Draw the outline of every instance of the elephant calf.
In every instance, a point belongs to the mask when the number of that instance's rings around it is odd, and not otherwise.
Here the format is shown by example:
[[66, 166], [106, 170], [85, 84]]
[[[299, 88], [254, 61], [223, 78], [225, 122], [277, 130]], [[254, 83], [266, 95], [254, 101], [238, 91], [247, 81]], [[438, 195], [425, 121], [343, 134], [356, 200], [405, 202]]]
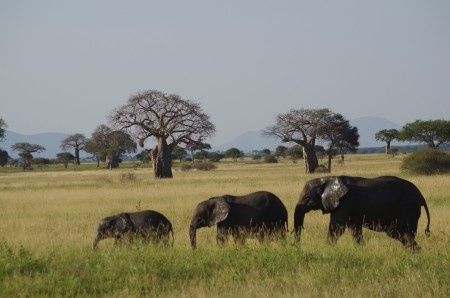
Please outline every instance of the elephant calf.
[[174, 239], [172, 225], [166, 217], [157, 211], [149, 210], [130, 213], [123, 213], [104, 218], [99, 223], [93, 242], [93, 248], [96, 249], [99, 241], [108, 238], [115, 238], [115, 243], [116, 243], [127, 237], [130, 241], [132, 237], [139, 237], [153, 241], [157, 243], [163, 242], [165, 244], [169, 243], [170, 233], [172, 237], [172, 246]]
[[287, 230], [287, 210], [279, 198], [270, 192], [260, 191], [242, 196], [237, 196], [227, 195], [211, 198], [198, 204], [191, 221], [190, 228], [190, 239], [192, 248], [196, 248], [196, 229], [203, 227], [210, 227], [217, 224], [217, 240], [218, 244], [223, 244], [231, 234], [236, 242], [243, 244], [247, 236], [255, 236], [261, 241], [274, 234], [278, 234], [284, 237]]
[[408, 181], [394, 176], [386, 176], [370, 179], [358, 177], [339, 176], [337, 177], [324, 177], [311, 180], [306, 183], [301, 193], [294, 215], [294, 228], [297, 238], [299, 238], [303, 224], [305, 214], [311, 210], [320, 210], [324, 213], [330, 213], [330, 220], [328, 237], [333, 243], [338, 239], [347, 227], [351, 229], [353, 236], [357, 243], [362, 242], [362, 226], [366, 227], [372, 230], [385, 232], [389, 236], [400, 241], [403, 245], [416, 249], [420, 249], [415, 240], [416, 233], [422, 205], [426, 212], [428, 220], [427, 227], [425, 231], [429, 235], [430, 217], [427, 205], [424, 198], [415, 185]]

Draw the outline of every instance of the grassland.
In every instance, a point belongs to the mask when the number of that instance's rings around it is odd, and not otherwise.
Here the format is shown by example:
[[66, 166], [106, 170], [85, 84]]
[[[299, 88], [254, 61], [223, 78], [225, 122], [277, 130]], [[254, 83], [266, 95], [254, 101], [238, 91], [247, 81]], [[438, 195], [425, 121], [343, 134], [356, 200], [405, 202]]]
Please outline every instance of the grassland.
[[[305, 175], [302, 164], [294, 164], [287, 161], [276, 164], [247, 164], [241, 161], [220, 163], [217, 170], [206, 172], [195, 171], [189, 172], [174, 171], [174, 180], [153, 180], [150, 168], [135, 168], [132, 164], [117, 170], [96, 170], [93, 165], [81, 166], [81, 170], [50, 168], [28, 172], [0, 171], [0, 296], [68, 296], [143, 296], [240, 296], [261, 297], [284, 296], [427, 296], [450, 297], [450, 175], [430, 176], [410, 176], [400, 171], [401, 156], [390, 158], [383, 155], [354, 155], [346, 158], [345, 165], [333, 165], [334, 173], [370, 177], [382, 175], [397, 175], [413, 181], [426, 197], [431, 213], [431, 238], [426, 238], [424, 234], [426, 218], [422, 213], [417, 239], [422, 248], [421, 253], [413, 253], [383, 234], [364, 230], [365, 245], [356, 246], [347, 232], [334, 247], [326, 243], [328, 217], [319, 212], [307, 214], [301, 245], [294, 244], [292, 234], [286, 241], [262, 245], [251, 239], [243, 248], [230, 243], [225, 248], [217, 248], [215, 241], [215, 228], [203, 229], [198, 232], [198, 250], [192, 251], [189, 246], [188, 225], [194, 208], [199, 201], [221, 194], [243, 194], [258, 190], [267, 190], [275, 193], [284, 201], [289, 213], [289, 223], [292, 228], [293, 211], [299, 192], [305, 181], [319, 175]], [[174, 223], [175, 243], [172, 249], [137, 243], [127, 246], [114, 247], [111, 241], [103, 241], [96, 252], [91, 250], [93, 232], [100, 218], [118, 212], [140, 209], [156, 209], [164, 214]], [[122, 174], [130, 172], [137, 176], [134, 180], [121, 179]]]

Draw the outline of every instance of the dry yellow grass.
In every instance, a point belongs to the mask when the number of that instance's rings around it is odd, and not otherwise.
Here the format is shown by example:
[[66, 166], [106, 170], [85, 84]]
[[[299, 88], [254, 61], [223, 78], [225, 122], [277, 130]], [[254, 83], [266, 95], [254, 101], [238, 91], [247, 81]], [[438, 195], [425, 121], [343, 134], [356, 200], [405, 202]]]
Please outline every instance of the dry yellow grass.
[[[385, 235], [364, 230], [365, 244], [361, 247], [354, 245], [349, 235], [345, 234], [334, 248], [326, 243], [328, 217], [314, 211], [306, 216], [301, 248], [293, 244], [291, 235], [285, 243], [273, 243], [267, 247], [250, 240], [243, 249], [231, 243], [224, 249], [217, 248], [215, 241], [215, 229], [199, 229], [198, 240], [199, 251], [193, 252], [189, 248], [188, 227], [193, 210], [199, 201], [221, 194], [243, 194], [259, 190], [271, 191], [281, 198], [289, 211], [289, 225], [292, 229], [293, 211], [303, 182], [320, 175], [304, 175], [303, 164], [287, 162], [272, 164], [221, 163], [217, 170], [209, 172], [174, 172], [174, 180], [154, 180], [149, 169], [92, 170], [77, 172], [33, 172], [0, 174], [0, 237], [15, 251], [21, 245], [38, 260], [43, 259], [45, 270], [28, 276], [14, 271], [3, 276], [4, 293], [21, 295], [46, 294], [143, 295], [174, 295], [182, 293], [188, 296], [231, 296], [244, 293], [249, 296], [301, 296], [305, 295], [330, 296], [342, 294], [381, 296], [388, 295], [429, 296], [444, 296], [449, 293], [449, 278], [450, 175], [432, 176], [410, 176], [400, 172], [401, 156], [392, 158], [381, 155], [352, 155], [347, 157], [344, 165], [334, 164], [333, 175], [349, 175], [369, 177], [384, 175], [396, 175], [408, 179], [417, 185], [427, 200], [431, 214], [431, 238], [426, 238], [424, 234], [426, 218], [423, 214], [420, 220], [417, 240], [423, 250], [418, 254], [413, 254]], [[100, 218], [119, 212], [136, 210], [138, 208], [159, 210], [172, 221], [176, 237], [174, 248], [169, 250], [138, 245], [113, 249], [111, 240], [100, 243], [100, 252], [91, 252], [92, 235]], [[110, 286], [110, 281], [103, 279], [100, 273], [102, 265], [115, 272], [125, 271], [124, 281]], [[74, 275], [73, 280], [61, 282], [54, 276], [63, 270], [68, 271], [68, 276]], [[136, 176], [136, 181], [122, 181], [121, 174], [132, 171]], [[76, 274], [84, 274], [96, 287], [77, 279]], [[141, 267], [133, 262], [144, 262], [166, 268]], [[211, 276], [203, 276], [202, 265], [216, 267], [205, 271]], [[38, 292], [39, 287], [52, 282], [57, 284]], [[79, 268], [72, 268], [74, 263], [81, 263]], [[116, 264], [118, 257], [125, 260]]]

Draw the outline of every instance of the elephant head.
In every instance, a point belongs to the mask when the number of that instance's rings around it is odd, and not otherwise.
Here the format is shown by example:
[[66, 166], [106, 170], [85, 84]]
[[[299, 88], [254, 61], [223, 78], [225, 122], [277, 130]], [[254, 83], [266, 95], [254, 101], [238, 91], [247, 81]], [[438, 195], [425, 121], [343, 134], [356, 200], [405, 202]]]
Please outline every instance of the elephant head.
[[190, 230], [189, 230], [191, 246], [194, 250], [196, 247], [196, 229], [203, 227], [210, 227], [226, 219], [230, 210], [230, 206], [225, 197], [216, 197], [202, 202], [198, 204], [196, 208], [190, 224]]
[[294, 217], [294, 229], [297, 239], [300, 239], [301, 229], [303, 226], [304, 218], [305, 214], [311, 210], [316, 210], [321, 209], [323, 213], [329, 213], [338, 207], [343, 197], [348, 193], [348, 189], [340, 177], [325, 177], [311, 180], [306, 183], [300, 195], [299, 201], [296, 207]]
[[93, 244], [93, 249], [96, 249], [98, 245], [98, 242], [104, 239], [109, 238], [117, 238], [124, 234], [133, 230], [133, 224], [130, 217], [128, 213], [123, 213], [118, 215], [107, 217], [101, 220], [98, 226], [94, 237]]

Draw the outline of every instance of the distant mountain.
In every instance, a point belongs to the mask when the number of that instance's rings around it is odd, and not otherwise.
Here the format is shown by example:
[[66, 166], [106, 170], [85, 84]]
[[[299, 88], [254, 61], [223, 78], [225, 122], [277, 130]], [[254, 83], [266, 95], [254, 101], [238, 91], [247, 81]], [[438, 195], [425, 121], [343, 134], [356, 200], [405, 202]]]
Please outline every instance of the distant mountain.
[[60, 145], [62, 140], [68, 136], [68, 134], [60, 133], [40, 133], [36, 134], [28, 135], [17, 133], [10, 131], [6, 131], [5, 135], [5, 139], [0, 144], [0, 148], [8, 151], [9, 155], [15, 158], [18, 156], [17, 153], [12, 151], [11, 146], [16, 143], [21, 142], [26, 142], [34, 144], [38, 144], [46, 148], [45, 152], [33, 154], [33, 156], [38, 157], [43, 157], [52, 158], [56, 157], [57, 153], [61, 152]]
[[[273, 150], [279, 145], [287, 146], [288, 147], [294, 145], [291, 143], [282, 143], [278, 138], [270, 138], [262, 135], [260, 131], [248, 131], [219, 146], [215, 146], [212, 150], [219, 150], [223, 151], [233, 147], [235, 147], [246, 152], [254, 150], [260, 150], [266, 148]], [[383, 147], [384, 143], [375, 141], [375, 133], [382, 129], [400, 129], [401, 126], [389, 120], [379, 117], [361, 117], [353, 119], [350, 121], [352, 125], [357, 127], [360, 135], [360, 147]], [[320, 141], [316, 144], [320, 145]]]
[[[351, 124], [357, 127], [360, 135], [359, 144], [360, 142], [360, 147], [380, 147], [384, 146], [384, 142], [379, 142], [375, 140], [375, 133], [383, 129], [396, 129], [400, 130], [401, 126], [391, 121], [384, 118], [378, 117], [361, 117], [350, 120]], [[398, 143], [393, 142], [393, 145], [398, 144]]]

